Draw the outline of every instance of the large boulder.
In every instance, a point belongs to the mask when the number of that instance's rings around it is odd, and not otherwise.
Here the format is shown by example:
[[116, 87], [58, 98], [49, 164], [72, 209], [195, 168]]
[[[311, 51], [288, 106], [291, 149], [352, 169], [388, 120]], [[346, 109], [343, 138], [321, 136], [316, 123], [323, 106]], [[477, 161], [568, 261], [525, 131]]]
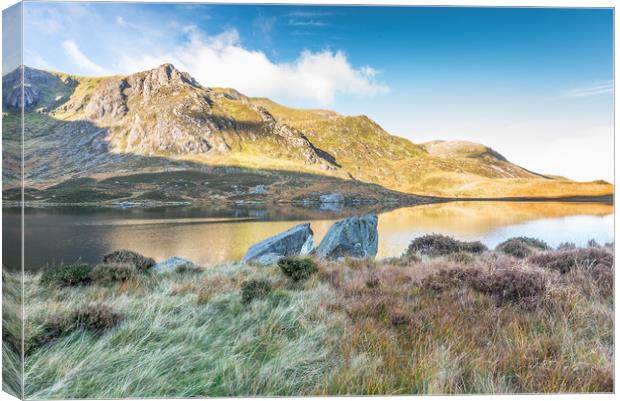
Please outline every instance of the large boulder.
[[331, 227], [314, 253], [320, 257], [328, 259], [336, 259], [342, 257], [365, 258], [370, 258], [376, 256], [378, 248], [378, 234], [377, 227], [378, 219], [376, 213], [363, 216], [353, 216], [337, 222]]
[[191, 268], [195, 266], [194, 263], [186, 259], [179, 257], [173, 256], [163, 261], [158, 263], [151, 268], [157, 272], [162, 273], [170, 271], [174, 271], [179, 268], [185, 267], [186, 268]]
[[283, 256], [293, 256], [307, 254], [313, 249], [313, 232], [310, 227], [309, 223], [298, 225], [286, 231], [273, 236], [251, 246], [242, 260], [245, 263], [254, 263], [263, 265], [267, 265], [275, 263]]

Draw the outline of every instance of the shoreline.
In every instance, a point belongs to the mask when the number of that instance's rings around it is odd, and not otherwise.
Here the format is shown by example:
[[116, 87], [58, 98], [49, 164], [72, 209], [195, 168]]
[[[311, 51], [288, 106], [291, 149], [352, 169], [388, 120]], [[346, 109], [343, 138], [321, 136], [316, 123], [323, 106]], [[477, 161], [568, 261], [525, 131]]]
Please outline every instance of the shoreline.
[[13, 208], [23, 206], [27, 208], [64, 207], [93, 207], [126, 209], [131, 208], [146, 208], [168, 206], [260, 206], [272, 207], [277, 206], [295, 206], [305, 209], [314, 209], [323, 205], [340, 205], [344, 208], [354, 209], [362, 206], [385, 205], [395, 206], [392, 210], [404, 207], [441, 203], [464, 202], [536, 202], [587, 203], [594, 203], [614, 205], [614, 194], [589, 196], [585, 195], [558, 197], [503, 197], [491, 198], [429, 197], [412, 195], [415, 199], [403, 202], [398, 200], [378, 201], [363, 201], [351, 203], [329, 203], [294, 201], [254, 201], [250, 202], [226, 201], [182, 201], [164, 202], [160, 201], [146, 202], [88, 202], [66, 203], [47, 203], [8, 201], [2, 200], [2, 208]]

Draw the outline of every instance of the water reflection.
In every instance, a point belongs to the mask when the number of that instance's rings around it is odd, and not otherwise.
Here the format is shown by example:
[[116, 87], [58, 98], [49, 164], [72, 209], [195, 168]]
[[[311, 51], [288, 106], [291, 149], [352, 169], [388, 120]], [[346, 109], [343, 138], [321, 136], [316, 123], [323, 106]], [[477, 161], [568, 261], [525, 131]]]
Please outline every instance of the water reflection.
[[[176, 208], [118, 210], [113, 209], [52, 208], [27, 210], [25, 222], [26, 267], [32, 269], [50, 263], [72, 262], [79, 258], [89, 262], [98, 262], [102, 255], [114, 249], [128, 248], [160, 260], [173, 255], [181, 256], [205, 265], [240, 259], [251, 244], [303, 222], [310, 221], [318, 244], [333, 222], [340, 217], [336, 211], [323, 212], [300, 209], [232, 209]], [[492, 247], [510, 236], [525, 235], [540, 238], [555, 246], [564, 241], [571, 241], [583, 246], [591, 237], [600, 242], [613, 241], [613, 209], [612, 205], [575, 203], [457, 202], [403, 208], [379, 214], [379, 257], [399, 256], [413, 238], [428, 233], [444, 233], [458, 238], [480, 240]], [[19, 215], [17, 210], [3, 209], [4, 265], [18, 265]]]

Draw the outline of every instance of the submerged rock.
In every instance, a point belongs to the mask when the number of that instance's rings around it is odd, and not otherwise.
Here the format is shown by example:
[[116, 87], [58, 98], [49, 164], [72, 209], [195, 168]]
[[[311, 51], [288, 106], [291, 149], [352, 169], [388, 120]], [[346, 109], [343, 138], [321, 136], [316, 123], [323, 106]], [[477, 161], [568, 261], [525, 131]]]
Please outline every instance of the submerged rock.
[[282, 256], [294, 256], [308, 253], [313, 247], [313, 234], [309, 223], [298, 225], [286, 231], [273, 236], [251, 246], [242, 260], [245, 264], [250, 262], [263, 265], [269, 265], [277, 262]]
[[320, 202], [323, 204], [328, 203], [326, 204], [340, 203], [344, 203], [345, 200], [343, 195], [340, 193], [328, 193], [330, 194], [325, 194], [320, 196]]
[[163, 261], [158, 263], [152, 267], [153, 270], [160, 273], [171, 271], [173, 271], [181, 267], [195, 267], [194, 263], [186, 259], [177, 256], [173, 256]]
[[363, 216], [353, 216], [337, 222], [329, 230], [314, 253], [320, 257], [330, 259], [336, 259], [342, 257], [367, 258], [376, 256], [378, 248], [378, 236], [377, 225], [378, 219], [376, 213]]

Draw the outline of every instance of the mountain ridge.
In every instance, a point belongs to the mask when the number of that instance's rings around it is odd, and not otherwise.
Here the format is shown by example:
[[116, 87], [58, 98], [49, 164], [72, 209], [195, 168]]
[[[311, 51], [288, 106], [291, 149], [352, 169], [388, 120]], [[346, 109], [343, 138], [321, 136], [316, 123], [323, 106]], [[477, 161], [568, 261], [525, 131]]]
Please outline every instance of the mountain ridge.
[[[204, 87], [188, 74], [178, 70], [171, 64], [164, 64], [154, 69], [124, 76], [100, 77], [82, 77], [24, 67], [26, 122], [24, 149], [26, 185], [43, 187], [79, 177], [103, 176], [161, 169], [201, 169], [216, 166], [229, 166], [259, 170], [277, 170], [304, 173], [381, 186], [389, 190], [403, 193], [442, 197], [593, 196], [613, 193], [613, 186], [597, 183], [580, 183], [536, 173], [511, 163], [502, 155], [484, 145], [460, 141], [436, 141], [420, 144], [390, 134], [367, 116], [346, 116], [329, 110], [289, 108], [265, 98], [248, 97], [233, 89]], [[9, 131], [17, 129], [12, 120], [22, 98], [15, 93], [17, 74], [3, 76], [3, 123]], [[8, 155], [8, 178], [17, 162]], [[11, 133], [2, 139], [11, 140]]]

